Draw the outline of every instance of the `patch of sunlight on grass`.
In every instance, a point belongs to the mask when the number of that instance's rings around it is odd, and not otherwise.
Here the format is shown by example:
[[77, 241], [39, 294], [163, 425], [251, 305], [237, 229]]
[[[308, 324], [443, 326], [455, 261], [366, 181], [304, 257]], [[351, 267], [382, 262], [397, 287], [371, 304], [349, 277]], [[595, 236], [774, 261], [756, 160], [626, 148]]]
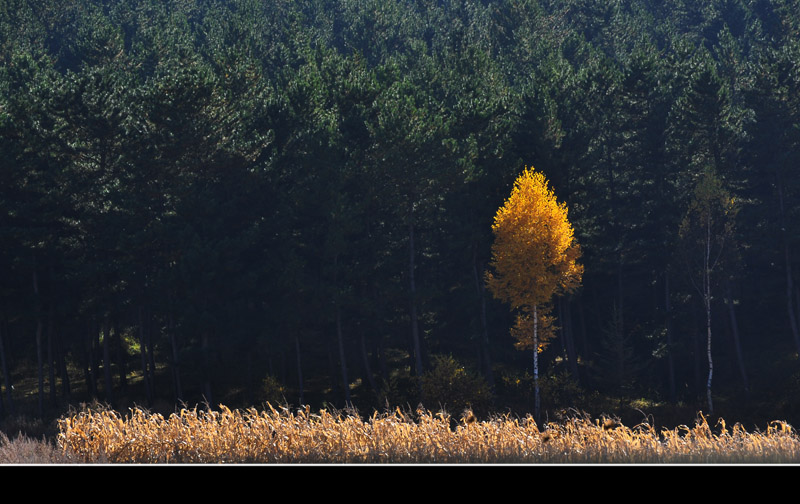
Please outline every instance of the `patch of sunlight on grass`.
[[630, 405], [631, 407], [639, 409], [644, 409], [657, 407], [663, 405], [663, 403], [650, 399], [644, 398], [636, 398], [631, 400]]

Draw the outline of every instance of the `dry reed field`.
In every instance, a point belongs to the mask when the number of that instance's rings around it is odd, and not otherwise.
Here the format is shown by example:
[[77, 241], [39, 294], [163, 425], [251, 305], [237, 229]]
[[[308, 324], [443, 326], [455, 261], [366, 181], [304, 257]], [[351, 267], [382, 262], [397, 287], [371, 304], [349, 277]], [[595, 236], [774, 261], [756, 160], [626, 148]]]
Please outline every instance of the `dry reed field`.
[[722, 420], [713, 427], [700, 415], [695, 425], [657, 431], [646, 423], [630, 428], [610, 419], [591, 420], [587, 415], [576, 415], [568, 420], [539, 426], [530, 418], [497, 417], [479, 422], [469, 411], [458, 419], [421, 409], [413, 413], [397, 410], [362, 418], [354, 412], [311, 412], [308, 408], [292, 411], [267, 405], [267, 409], [232, 410], [221, 406], [219, 410], [183, 409], [167, 417], [136, 408], [123, 415], [112, 410], [86, 410], [60, 420], [57, 445], [66, 460], [79, 463], [474, 463], [529, 463], [546, 464], [569, 463], [800, 463], [800, 440], [792, 427], [784, 422], [773, 422], [766, 431], [747, 432], [739, 424], [729, 427]]

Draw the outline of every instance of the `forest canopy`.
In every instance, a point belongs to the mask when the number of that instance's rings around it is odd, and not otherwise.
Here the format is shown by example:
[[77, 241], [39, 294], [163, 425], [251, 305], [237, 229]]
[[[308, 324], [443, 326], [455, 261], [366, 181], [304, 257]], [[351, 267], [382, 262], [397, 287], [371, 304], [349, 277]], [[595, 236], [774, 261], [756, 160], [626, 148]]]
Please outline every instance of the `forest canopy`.
[[[0, 0], [0, 415], [24, 408], [19, 386], [28, 383], [40, 415], [78, 401], [255, 404], [265, 401], [379, 408], [388, 404], [523, 412], [532, 408], [531, 359], [514, 348], [514, 315], [483, 284], [493, 245], [492, 220], [526, 165], [541, 171], [568, 210], [584, 269], [581, 287], [551, 303], [554, 338], [542, 354], [543, 408], [599, 408], [635, 401], [705, 408], [709, 354], [713, 350], [715, 412], [758, 403], [769, 418], [798, 416], [800, 329], [800, 200], [800, 3], [796, 0], [464, 0]], [[697, 292], [681, 229], [703, 175], [712, 172], [736, 206], [723, 260], [716, 264], [707, 297]]]

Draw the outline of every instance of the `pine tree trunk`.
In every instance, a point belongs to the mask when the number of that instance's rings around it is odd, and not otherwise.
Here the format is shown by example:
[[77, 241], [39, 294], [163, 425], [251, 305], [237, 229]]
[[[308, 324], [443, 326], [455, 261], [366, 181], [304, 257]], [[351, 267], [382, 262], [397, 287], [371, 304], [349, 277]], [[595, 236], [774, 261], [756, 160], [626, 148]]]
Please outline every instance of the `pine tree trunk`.
[[737, 360], [739, 370], [743, 383], [744, 390], [746, 395], [749, 395], [749, 382], [746, 371], [742, 349], [741, 345], [737, 319], [735, 311], [734, 302], [732, 291], [731, 280], [728, 278], [726, 285], [726, 303], [728, 307], [731, 329]]
[[177, 337], [175, 333], [173, 320], [171, 314], [168, 323], [169, 340], [172, 352], [172, 360], [171, 358], [172, 369], [173, 385], [176, 403], [179, 403], [183, 401], [183, 396], [180, 372], [181, 363], [179, 357], [179, 350], [177, 341]]
[[581, 297], [578, 297], [577, 303], [578, 315], [578, 319], [580, 323], [580, 339], [581, 347], [583, 350], [583, 355], [591, 355], [591, 348], [587, 334], [587, 327], [585, 314], [583, 301]]
[[364, 374], [367, 381], [377, 397], [379, 395], [380, 391], [371, 370], [369, 355], [367, 348], [365, 335], [363, 331], [361, 331], [360, 338], [360, 345], [362, 361], [364, 368]]
[[143, 379], [143, 385], [145, 396], [148, 406], [152, 406], [153, 400], [150, 382], [150, 378], [147, 363], [147, 350], [144, 321], [143, 310], [141, 306], [138, 307], [138, 321], [141, 367]]
[[[57, 387], [56, 378], [58, 367], [58, 347], [57, 343], [59, 336], [55, 330], [55, 297], [51, 285], [50, 290], [51, 301], [49, 304], [47, 330], [47, 345], [50, 387], [50, 401], [54, 408], [57, 406]], [[48, 273], [51, 280], [55, 279], [53, 257], [51, 257], [48, 264]], [[66, 379], [62, 374], [62, 380]]]
[[559, 308], [561, 323], [561, 332], [570, 371], [575, 383], [580, 383], [577, 355], [572, 327], [571, 303], [569, 299], [559, 298]]
[[540, 404], [539, 372], [538, 359], [538, 309], [536, 305], [534, 305], [533, 310], [534, 323], [533, 324], [533, 339], [534, 375], [535, 397], [535, 404], [534, 411], [537, 425], [541, 425]]
[[335, 310], [336, 327], [338, 346], [338, 350], [340, 363], [342, 383], [345, 401], [346, 406], [351, 406], [351, 399], [347, 369], [341, 321], [341, 310], [337, 303]]
[[416, 287], [415, 274], [415, 245], [414, 243], [415, 233], [413, 221], [413, 207], [410, 203], [409, 208], [409, 276], [410, 298], [410, 314], [412, 342], [415, 361], [415, 372], [419, 380], [420, 393], [421, 391], [421, 380], [423, 372], [421, 349], [417, 311]]
[[96, 398], [97, 393], [96, 388], [95, 376], [93, 364], [92, 339], [93, 339], [91, 322], [88, 321], [85, 335], [82, 339], [82, 347], [84, 358], [84, 374], [87, 391], [87, 395], [92, 399]]
[[33, 278], [33, 283], [35, 298], [36, 296], [37, 316], [35, 337], [37, 356], [38, 382], [38, 412], [40, 419], [44, 414], [44, 387], [43, 348], [42, 337], [43, 325], [41, 317], [41, 313], [42, 309], [39, 295], [38, 276], [34, 267]]
[[301, 355], [299, 337], [300, 336], [296, 334], [295, 339], [296, 361], [298, 378], [299, 394], [299, 404], [304, 405], [305, 401], [304, 397], [303, 374], [302, 372]]
[[209, 407], [213, 407], [213, 405], [211, 371], [210, 340], [210, 332], [207, 330], [202, 333], [201, 340], [201, 345], [202, 363], [203, 369], [202, 373], [203, 377], [203, 390], [204, 398]]
[[676, 394], [675, 371], [674, 365], [672, 333], [672, 315], [671, 298], [669, 282], [669, 272], [665, 272], [665, 321], [667, 344], [667, 357], [670, 400], [674, 403], [677, 399]]
[[786, 295], [787, 311], [789, 318], [791, 331], [797, 350], [800, 351], [800, 331], [793, 301], [794, 286], [791, 257], [788, 238], [785, 221], [785, 211], [781, 178], [779, 174], [776, 177], [776, 183], [779, 201], [779, 217], [783, 240], [786, 286]]
[[617, 274], [618, 292], [618, 305], [617, 310], [618, 310], [616, 327], [621, 339], [624, 340], [625, 336], [624, 311], [623, 278], [623, 272], [622, 259], [620, 256]]
[[122, 332], [120, 328], [119, 320], [115, 318], [115, 321], [113, 327], [113, 339], [115, 358], [118, 372], [119, 382], [119, 389], [123, 395], [127, 394], [127, 371], [125, 353], [123, 346]]
[[485, 287], [483, 279], [480, 273], [484, 269], [477, 259], [477, 244], [473, 244], [473, 272], [479, 304], [479, 313], [481, 326], [480, 345], [479, 343], [480, 355], [480, 364], [485, 378], [491, 390], [495, 388], [489, 342], [487, 321]]
[[384, 338], [380, 335], [376, 343], [376, 348], [378, 356], [378, 360], [379, 368], [383, 382], [387, 383], [390, 377], [389, 367], [387, 362], [386, 349]]
[[38, 378], [38, 409], [39, 417], [43, 417], [44, 411], [43, 400], [44, 402], [44, 381], [42, 337], [42, 322], [40, 318], [37, 318], [36, 335], [37, 360]]
[[[0, 330], [0, 367], [2, 367], [3, 381], [4, 383], [6, 396], [8, 405], [7, 406], [8, 411], [11, 415], [15, 415], [15, 409], [12, 392], [13, 387], [7, 362], [7, 358], [4, 345], [4, 335], [5, 331]], [[5, 322], [0, 322], [0, 329], [2, 329], [2, 325]]]
[[[338, 292], [334, 299], [335, 321], [340, 370], [342, 382], [342, 389], [346, 407], [351, 406], [351, 399], [344, 341], [343, 336], [341, 316], [341, 309]], [[338, 284], [337, 280], [338, 274], [338, 253], [333, 258], [333, 285], [338, 288]]]
[[146, 329], [145, 335], [147, 344], [147, 348], [149, 376], [149, 381], [151, 388], [151, 394], [155, 400], [155, 398], [157, 387], [156, 388], [155, 370], [156, 370], [154, 354], [154, 335], [152, 315], [148, 309], [145, 319]]
[[111, 331], [109, 322], [106, 320], [103, 325], [103, 370], [105, 387], [106, 399], [109, 404], [113, 405], [114, 401], [113, 380], [111, 366], [111, 338], [110, 331]]
[[53, 313], [54, 311], [53, 304], [51, 303], [48, 311], [47, 332], [47, 358], [48, 368], [49, 390], [50, 402], [53, 407], [55, 407], [57, 403], [57, 389], [55, 367], [54, 338], [54, 317]]
[[55, 334], [55, 345], [57, 365], [58, 372], [61, 377], [62, 398], [66, 404], [71, 404], [71, 388], [69, 375], [66, 360], [66, 354], [64, 346], [64, 339], [63, 332], [60, 331]]
[[91, 328], [91, 351], [92, 365], [93, 389], [98, 398], [100, 389], [99, 385], [100, 379], [100, 360], [101, 345], [100, 338], [101, 330], [96, 322], [93, 322]]

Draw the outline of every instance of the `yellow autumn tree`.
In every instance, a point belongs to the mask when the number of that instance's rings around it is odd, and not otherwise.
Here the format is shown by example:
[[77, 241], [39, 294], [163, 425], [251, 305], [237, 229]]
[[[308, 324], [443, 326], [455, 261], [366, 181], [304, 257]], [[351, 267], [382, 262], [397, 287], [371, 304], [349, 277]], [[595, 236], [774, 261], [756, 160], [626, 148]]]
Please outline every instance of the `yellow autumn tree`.
[[518, 341], [518, 347], [534, 349], [535, 409], [538, 420], [539, 413], [538, 354], [554, 334], [550, 309], [553, 296], [573, 292], [581, 284], [583, 267], [578, 261], [581, 251], [568, 218], [566, 204], [557, 200], [544, 175], [527, 166], [515, 182], [510, 196], [496, 213], [492, 227], [495, 238], [487, 281], [487, 286], [495, 297], [509, 304], [517, 314], [517, 321], [512, 333]]

